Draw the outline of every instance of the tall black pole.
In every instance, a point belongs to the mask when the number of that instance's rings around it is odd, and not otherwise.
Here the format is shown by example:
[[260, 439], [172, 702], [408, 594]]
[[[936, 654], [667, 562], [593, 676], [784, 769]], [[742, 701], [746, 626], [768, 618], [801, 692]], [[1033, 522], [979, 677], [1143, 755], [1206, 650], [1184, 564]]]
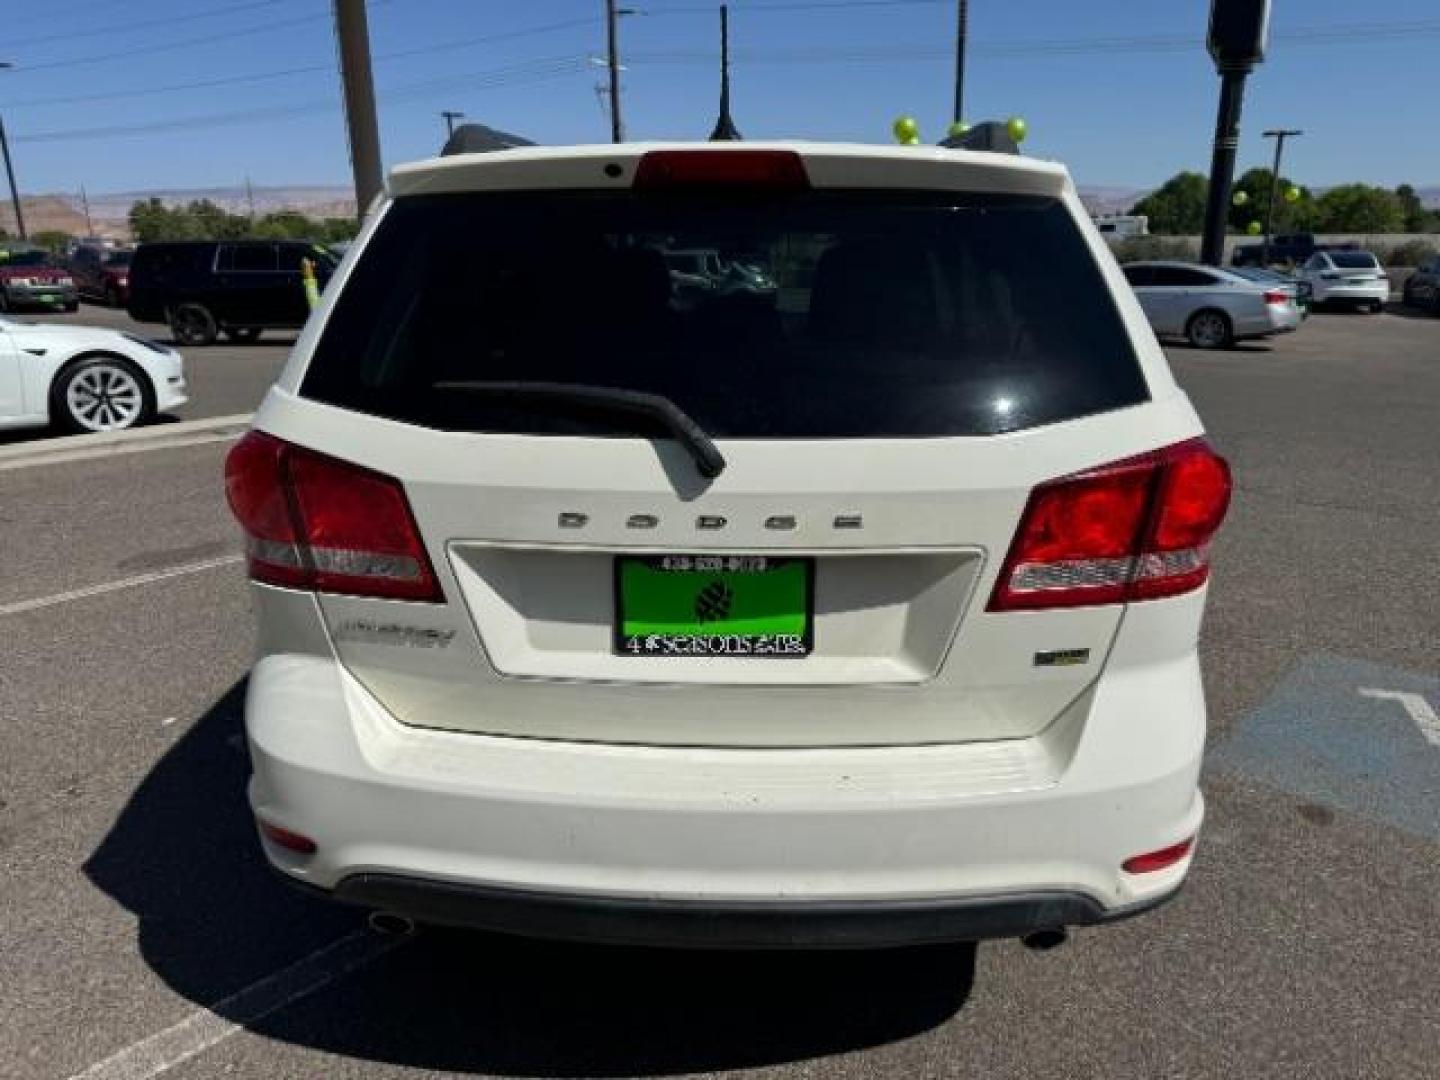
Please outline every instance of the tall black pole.
[[734, 124], [730, 111], [729, 55], [728, 48], [728, 5], [720, 4], [721, 28], [721, 86], [719, 116], [710, 136], [710, 141], [738, 141], [743, 138]]
[[606, 0], [607, 48], [607, 62], [609, 77], [609, 91], [611, 134], [612, 142], [617, 144], [623, 141], [623, 126], [621, 114], [618, 45], [618, 25], [619, 11], [616, 0]]
[[1276, 205], [1283, 149], [1286, 138], [1303, 134], [1300, 129], [1277, 129], [1263, 132], [1263, 137], [1276, 139], [1272, 178], [1264, 226], [1264, 240], [1262, 252], [1262, 265], [1268, 265], [1272, 238], [1272, 227]]
[[954, 92], [953, 119], [956, 123], [963, 119], [963, 99], [965, 63], [968, 29], [968, 0], [958, 0]]
[[16, 181], [6, 134], [2, 118], [0, 121], [0, 152], [3, 156], [16, 222], [18, 235], [21, 240], [27, 239], [27, 234], [23, 216], [20, 196]]
[[454, 135], [454, 121], [462, 118], [466, 115], [463, 112], [451, 110], [442, 110], [441, 115], [446, 122], [447, 130], [447, 140]]
[[1251, 69], [1249, 65], [1235, 66], [1227, 65], [1221, 68], [1221, 92], [1215, 132], [1201, 256], [1202, 263], [1218, 266], [1222, 263], [1228, 206], [1230, 202], [1235, 162], [1238, 146], [1240, 121], [1245, 80]]
[[372, 75], [365, 0], [334, 0], [334, 13], [339, 50], [358, 216], [362, 217], [383, 187], [380, 144]]

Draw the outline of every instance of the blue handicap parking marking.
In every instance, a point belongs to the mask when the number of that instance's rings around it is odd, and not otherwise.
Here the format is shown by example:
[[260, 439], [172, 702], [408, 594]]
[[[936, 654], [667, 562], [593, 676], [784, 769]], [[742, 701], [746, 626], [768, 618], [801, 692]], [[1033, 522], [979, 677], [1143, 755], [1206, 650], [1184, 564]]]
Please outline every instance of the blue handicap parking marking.
[[1208, 768], [1246, 776], [1307, 799], [1387, 823], [1426, 837], [1440, 839], [1440, 677], [1389, 668], [1348, 658], [1317, 656], [1302, 661], [1283, 679], [1269, 698], [1237, 723], [1208, 758]]

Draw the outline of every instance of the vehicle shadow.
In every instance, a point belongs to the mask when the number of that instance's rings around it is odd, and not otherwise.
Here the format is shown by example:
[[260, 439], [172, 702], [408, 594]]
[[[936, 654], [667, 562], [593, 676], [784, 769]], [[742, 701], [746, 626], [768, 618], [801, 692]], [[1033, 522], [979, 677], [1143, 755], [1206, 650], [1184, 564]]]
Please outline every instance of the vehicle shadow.
[[1392, 315], [1408, 319], [1427, 320], [1433, 320], [1440, 316], [1440, 309], [1408, 306], [1398, 301], [1392, 301], [1387, 303], [1384, 310], [1386, 314]]
[[[758, 953], [693, 952], [560, 944], [428, 928], [314, 996], [246, 1025], [264, 1036], [336, 1054], [433, 1070], [530, 1076], [657, 1076], [783, 1063], [884, 1044], [927, 1031], [951, 1018], [967, 1001], [975, 975], [974, 945], [866, 952]], [[264, 866], [243, 794], [248, 769], [241, 733], [244, 681], [223, 695], [146, 776], [83, 869], [91, 882], [135, 915], [141, 955], [166, 985], [198, 1005], [208, 1007], [362, 926], [363, 914], [295, 894]]]

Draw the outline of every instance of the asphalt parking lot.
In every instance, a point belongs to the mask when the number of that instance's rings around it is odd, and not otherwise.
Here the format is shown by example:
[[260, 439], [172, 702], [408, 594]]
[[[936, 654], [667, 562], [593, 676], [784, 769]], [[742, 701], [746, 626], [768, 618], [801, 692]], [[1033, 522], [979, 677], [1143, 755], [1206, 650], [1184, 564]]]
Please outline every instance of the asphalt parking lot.
[[[44, 464], [0, 461], [0, 636], [0, 911], [0, 1076], [22, 1078], [671, 1075], [1053, 1077], [1435, 1077], [1440, 1053], [1440, 490], [1440, 318], [1317, 313], [1298, 334], [1221, 354], [1172, 349], [1172, 364], [1238, 476], [1234, 508], [1220, 542], [1203, 649], [1211, 712], [1207, 823], [1191, 884], [1178, 900], [1145, 919], [1075, 934], [1063, 949], [1035, 954], [1014, 942], [870, 954], [700, 954], [557, 945], [430, 930], [401, 940], [368, 934], [359, 915], [291, 894], [263, 868], [246, 811], [240, 712], [252, 632], [247, 594], [218, 480], [225, 442]], [[251, 409], [283, 359], [283, 344], [189, 350], [193, 418]], [[107, 313], [89, 306], [70, 319], [99, 322]]]

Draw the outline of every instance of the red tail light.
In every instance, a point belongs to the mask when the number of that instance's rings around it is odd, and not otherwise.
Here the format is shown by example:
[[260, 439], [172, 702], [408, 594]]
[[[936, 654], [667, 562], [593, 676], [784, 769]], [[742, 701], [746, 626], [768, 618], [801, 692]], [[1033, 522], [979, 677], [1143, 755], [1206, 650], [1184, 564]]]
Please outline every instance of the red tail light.
[[1282, 290], [1273, 290], [1264, 292], [1263, 297], [1264, 302], [1268, 305], [1281, 305], [1290, 303], [1292, 299], [1291, 295], [1287, 292]]
[[255, 581], [294, 588], [381, 598], [436, 602], [443, 599], [401, 484], [393, 478], [290, 444], [260, 432], [250, 432], [231, 450], [226, 463], [226, 491], [231, 508], [246, 534], [250, 573]]
[[268, 822], [262, 819], [257, 819], [257, 824], [262, 835], [271, 842], [281, 847], [298, 854], [313, 854], [318, 849], [315, 841], [303, 835]]
[[1122, 868], [1127, 872], [1137, 874], [1155, 872], [1173, 866], [1185, 858], [1193, 848], [1194, 840], [1191, 838], [1161, 849], [1132, 857], [1124, 861]]
[[1228, 464], [1202, 440], [1197, 439], [1038, 486], [1031, 495], [988, 608], [993, 611], [1067, 607], [1169, 597], [1201, 586], [1209, 575], [1209, 543], [1224, 517], [1232, 488]]
[[634, 189], [649, 190], [696, 188], [740, 187], [789, 191], [805, 191], [811, 186], [802, 159], [792, 150], [716, 149], [712, 150], [654, 151], [643, 154], [637, 167], [633, 183]]

